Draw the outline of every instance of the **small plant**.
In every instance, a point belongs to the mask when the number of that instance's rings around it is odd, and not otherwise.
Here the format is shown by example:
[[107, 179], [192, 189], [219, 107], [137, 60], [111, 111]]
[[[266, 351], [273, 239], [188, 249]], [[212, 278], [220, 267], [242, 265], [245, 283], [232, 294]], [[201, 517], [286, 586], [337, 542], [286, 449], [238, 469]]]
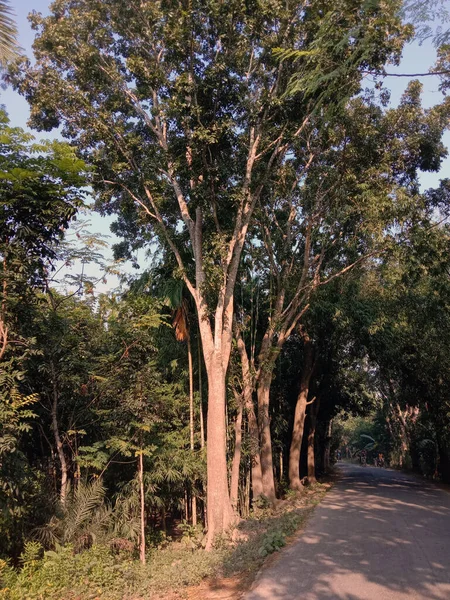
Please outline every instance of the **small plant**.
[[11, 566], [8, 561], [0, 559], [0, 598], [6, 597], [2, 594], [5, 589], [12, 588], [17, 578], [17, 575], [15, 571]]
[[270, 508], [271, 504], [269, 500], [265, 495], [261, 494], [254, 500], [253, 504], [253, 508], [256, 508], [262, 510], [266, 510]]
[[181, 542], [189, 548], [193, 550], [202, 546], [203, 536], [204, 538], [203, 531], [201, 525], [194, 526], [184, 521], [179, 526], [179, 528], [183, 533], [181, 540]]
[[285, 536], [283, 532], [277, 530], [268, 533], [263, 537], [262, 544], [259, 549], [258, 553], [260, 557], [264, 557], [280, 549], [285, 546]]
[[296, 499], [298, 495], [298, 491], [290, 489], [288, 489], [285, 495], [285, 499], [288, 500], [294, 500]]

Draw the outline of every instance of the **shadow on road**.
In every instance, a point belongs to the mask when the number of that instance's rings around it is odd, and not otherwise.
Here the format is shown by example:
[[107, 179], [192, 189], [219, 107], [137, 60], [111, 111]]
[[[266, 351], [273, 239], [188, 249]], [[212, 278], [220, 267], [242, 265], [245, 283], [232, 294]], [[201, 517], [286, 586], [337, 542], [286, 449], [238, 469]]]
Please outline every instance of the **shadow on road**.
[[427, 485], [404, 474], [389, 470], [344, 464], [339, 467], [343, 477], [315, 513], [299, 542], [285, 551], [275, 565], [262, 574], [252, 592], [245, 596], [245, 600], [417, 600], [450, 600], [450, 495], [442, 490]]

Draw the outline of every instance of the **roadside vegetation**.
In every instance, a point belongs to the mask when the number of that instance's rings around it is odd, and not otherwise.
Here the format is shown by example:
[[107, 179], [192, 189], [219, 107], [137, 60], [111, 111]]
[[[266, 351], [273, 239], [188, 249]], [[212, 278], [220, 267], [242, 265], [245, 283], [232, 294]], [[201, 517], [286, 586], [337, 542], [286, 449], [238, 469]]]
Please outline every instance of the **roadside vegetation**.
[[[8, 2], [0, 2], [0, 62], [5, 65], [3, 79], [29, 101], [31, 126], [40, 132], [59, 128], [62, 140], [45, 142], [13, 125], [3, 109], [0, 118], [0, 597], [10, 600], [162, 597], [163, 590], [197, 583], [205, 577], [253, 571], [294, 533], [325, 490], [316, 480], [329, 472], [339, 447], [382, 448], [390, 464], [409, 466], [441, 481], [450, 481], [450, 229], [450, 181], [444, 178], [431, 189], [420, 188], [422, 173], [439, 174], [447, 152], [443, 138], [449, 127], [450, 103], [444, 95], [425, 107], [421, 81], [411, 78], [398, 104], [390, 103], [389, 72], [414, 34], [414, 21], [429, 17], [440, 1], [426, 5], [390, 0], [312, 0], [306, 9], [298, 0], [205, 0], [130, 2], [119, 0], [54, 0], [48, 16], [29, 15], [35, 34], [33, 61], [22, 55]], [[114, 217], [114, 261], [105, 260], [109, 242], [83, 220], [92, 210]], [[434, 40], [439, 51], [435, 71], [443, 93], [450, 87], [450, 50], [443, 30]], [[120, 275], [124, 260], [136, 267], [135, 275]], [[107, 289], [110, 275], [122, 277], [118, 289]]]
[[20, 567], [14, 570], [4, 561], [0, 561], [0, 598], [7, 600], [38, 600], [45, 598], [51, 600], [68, 600], [97, 598], [106, 600], [160, 598], [177, 591], [182, 598], [185, 587], [195, 586], [205, 579], [228, 578], [245, 575], [249, 582], [268, 556], [284, 547], [289, 540], [302, 526], [312, 509], [321, 499], [330, 485], [315, 484], [301, 497], [291, 493], [274, 508], [261, 505], [256, 507], [248, 518], [240, 522], [230, 536], [224, 536], [210, 553], [202, 549], [202, 529], [184, 525], [179, 526], [179, 535], [176, 541], [167, 536], [161, 536], [160, 542], [154, 541], [149, 548], [147, 566], [133, 559], [133, 548], [113, 538], [79, 552], [72, 543], [57, 547], [55, 551], [45, 551], [39, 542], [27, 542], [19, 560]]

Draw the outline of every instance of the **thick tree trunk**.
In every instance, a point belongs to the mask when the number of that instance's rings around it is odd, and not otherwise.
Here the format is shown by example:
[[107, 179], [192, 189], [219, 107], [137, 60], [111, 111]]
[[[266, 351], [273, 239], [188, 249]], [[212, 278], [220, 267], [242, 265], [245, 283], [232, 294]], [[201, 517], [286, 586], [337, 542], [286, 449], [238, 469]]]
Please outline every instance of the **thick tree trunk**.
[[[188, 355], [189, 379], [189, 398], [190, 420], [190, 448], [192, 453], [194, 453], [194, 391], [193, 370], [192, 351], [190, 338], [189, 335], [187, 339]], [[197, 506], [195, 493], [193, 490], [192, 495], [192, 505], [191, 509], [192, 515], [192, 525], [197, 526]]]
[[238, 396], [238, 410], [235, 422], [235, 441], [231, 475], [230, 492], [230, 499], [234, 510], [237, 510], [240, 468], [241, 458], [242, 436], [243, 403], [242, 398]]
[[308, 444], [307, 463], [307, 472], [308, 482], [311, 484], [316, 482], [315, 452], [315, 434], [318, 411], [319, 411], [320, 399], [317, 397], [310, 407], [309, 418]]
[[257, 394], [258, 400], [258, 419], [260, 439], [260, 450], [262, 475], [263, 493], [270, 502], [274, 503], [276, 499], [273, 466], [273, 458], [271, 437], [270, 424], [269, 404], [270, 400], [270, 389], [273, 369], [269, 369], [269, 372], [266, 371], [260, 378], [258, 382]]
[[214, 352], [207, 364], [208, 386], [207, 447], [207, 477], [208, 485], [207, 489], [208, 531], [206, 549], [211, 549], [216, 535], [223, 533], [235, 522], [235, 514], [231, 504], [228, 486], [226, 452], [226, 438], [225, 415], [226, 396], [225, 375], [222, 363], [222, 358], [219, 353]]
[[289, 458], [289, 482], [291, 490], [301, 490], [302, 486], [300, 478], [300, 455], [303, 437], [305, 418], [309, 389], [310, 381], [313, 369], [313, 348], [312, 343], [309, 338], [305, 338], [304, 347], [305, 357], [300, 384], [300, 388], [295, 409], [293, 429]]
[[66, 501], [68, 481], [68, 469], [63, 446], [59, 430], [58, 417], [58, 409], [59, 395], [55, 369], [53, 361], [50, 361], [50, 365], [52, 380], [53, 395], [51, 408], [52, 428], [61, 470], [60, 493], [60, 503], [64, 506]]
[[140, 560], [145, 566], [146, 560], [145, 530], [145, 499], [143, 477], [143, 453], [141, 452], [139, 456], [139, 466], [138, 475], [139, 479], [140, 499], [140, 535], [139, 544]]

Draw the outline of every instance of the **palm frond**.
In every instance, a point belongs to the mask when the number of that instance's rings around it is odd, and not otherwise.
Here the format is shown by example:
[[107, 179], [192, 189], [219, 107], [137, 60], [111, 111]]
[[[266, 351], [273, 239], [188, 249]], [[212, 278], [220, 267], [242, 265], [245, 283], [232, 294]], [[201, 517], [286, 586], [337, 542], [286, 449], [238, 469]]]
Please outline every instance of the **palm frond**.
[[9, 61], [16, 57], [19, 49], [18, 42], [18, 33], [16, 24], [12, 14], [14, 14], [7, 0], [0, 0], [0, 64], [4, 65]]
[[85, 528], [85, 526], [92, 522], [95, 511], [99, 509], [103, 504], [106, 490], [100, 477], [87, 484], [79, 484], [67, 504], [67, 510], [65, 518], [65, 523], [64, 542], [69, 542], [75, 537], [76, 533]]

